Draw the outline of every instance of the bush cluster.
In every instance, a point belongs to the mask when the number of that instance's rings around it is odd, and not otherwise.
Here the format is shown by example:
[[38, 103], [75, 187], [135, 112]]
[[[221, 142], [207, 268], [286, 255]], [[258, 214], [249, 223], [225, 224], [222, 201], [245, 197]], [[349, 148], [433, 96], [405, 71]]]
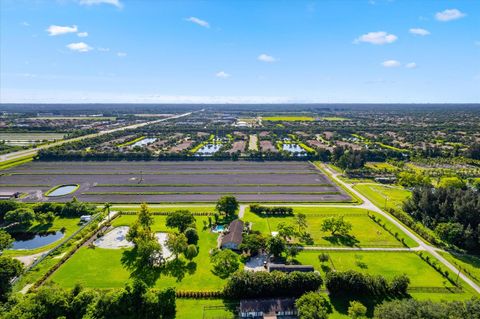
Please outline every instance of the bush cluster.
[[406, 275], [395, 276], [390, 282], [380, 275], [372, 275], [350, 270], [351, 271], [339, 272], [328, 272], [326, 278], [326, 287], [332, 296], [366, 297], [403, 296], [407, 295], [407, 291], [410, 281]]
[[313, 272], [296, 272], [286, 273], [274, 271], [270, 273], [266, 272], [259, 272], [242, 271], [234, 273], [228, 281], [224, 289], [224, 295], [233, 299], [252, 298], [294, 297], [299, 296], [307, 292], [318, 290], [322, 286], [323, 281], [319, 273]]

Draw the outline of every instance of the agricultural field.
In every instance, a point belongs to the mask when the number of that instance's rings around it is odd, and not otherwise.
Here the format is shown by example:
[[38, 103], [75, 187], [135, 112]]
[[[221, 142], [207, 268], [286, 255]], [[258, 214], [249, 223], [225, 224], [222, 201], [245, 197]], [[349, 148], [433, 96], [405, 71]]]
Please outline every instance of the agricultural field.
[[267, 121], [283, 122], [284, 121], [314, 121], [315, 119], [314, 117], [308, 116], [295, 116], [291, 115], [293, 116], [272, 116], [262, 117], [262, 120]]
[[[134, 162], [74, 162], [70, 163], [60, 162], [33, 162], [6, 170], [0, 177], [2, 191], [19, 192], [25, 194], [21, 199], [26, 202], [45, 201], [56, 201], [63, 202], [71, 200], [74, 196], [80, 200], [88, 202], [136, 203], [143, 202], [155, 203], [206, 202], [214, 202], [223, 195], [234, 195], [242, 202], [348, 202], [352, 199], [325, 175], [308, 162], [253, 162], [240, 161], [236, 162]], [[64, 196], [49, 197], [44, 194], [55, 185], [80, 185], [77, 191]]]

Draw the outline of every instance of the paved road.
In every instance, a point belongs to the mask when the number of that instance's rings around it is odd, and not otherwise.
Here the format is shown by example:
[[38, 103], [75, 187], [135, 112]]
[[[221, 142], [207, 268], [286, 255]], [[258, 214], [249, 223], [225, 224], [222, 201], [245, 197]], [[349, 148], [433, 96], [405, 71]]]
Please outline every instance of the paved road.
[[151, 121], [130, 125], [108, 130], [98, 132], [98, 133], [91, 134], [65, 140], [63, 140], [49, 144], [26, 150], [9, 153], [0, 156], [0, 163], [5, 161], [23, 157], [32, 155], [36, 154], [39, 150], [61, 145], [65, 143], [71, 142], [103, 135], [115, 132], [129, 129], [133, 129], [149, 125], [160, 123], [168, 120], [175, 119], [191, 115], [194, 112], [190, 112], [182, 114], [173, 116], [157, 120]]
[[388, 252], [395, 251], [401, 252], [405, 251], [409, 252], [416, 251], [420, 251], [424, 250], [424, 248], [420, 246], [412, 248], [402, 247], [340, 247], [324, 246], [326, 247], [320, 246], [302, 246], [304, 247], [299, 247], [303, 250], [318, 250], [341, 251], [384, 251]]
[[469, 278], [462, 273], [453, 265], [437, 252], [437, 248], [431, 246], [422, 241], [418, 236], [405, 227], [405, 226], [373, 204], [370, 200], [361, 194], [350, 185], [343, 181], [337, 176], [340, 174], [332, 170], [324, 164], [322, 164], [322, 168], [326, 170], [330, 173], [332, 178], [339, 184], [343, 186], [360, 198], [363, 202], [363, 204], [356, 207], [361, 207], [379, 213], [400, 229], [416, 242], [426, 251], [435, 257], [455, 274], [459, 274], [459, 277], [463, 280], [469, 285], [478, 293], [480, 293], [480, 286], [479, 286]]

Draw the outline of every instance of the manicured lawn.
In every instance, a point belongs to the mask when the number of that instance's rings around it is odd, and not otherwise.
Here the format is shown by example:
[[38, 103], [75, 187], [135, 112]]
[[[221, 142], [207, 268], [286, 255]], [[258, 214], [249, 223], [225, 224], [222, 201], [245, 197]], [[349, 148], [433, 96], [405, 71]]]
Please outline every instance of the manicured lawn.
[[[108, 288], [123, 287], [125, 283], [129, 280], [129, 273], [123, 266], [121, 262], [122, 257], [127, 250], [121, 249], [107, 249], [83, 247], [75, 254], [56, 272], [52, 276], [50, 280], [64, 287], [72, 287], [77, 283], [82, 283], [85, 287], [100, 288]], [[216, 247], [217, 235], [209, 232], [209, 230], [203, 230], [203, 221], [207, 217], [197, 217], [197, 229], [199, 232], [199, 255], [193, 259], [194, 265], [192, 273], [187, 272], [183, 272], [184, 278], [169, 276], [162, 274], [156, 283], [155, 287], [159, 288], [168, 287], [175, 287], [180, 290], [193, 291], [212, 291], [222, 289], [225, 281], [216, 276], [211, 273], [209, 250]], [[155, 231], [173, 231], [165, 226], [165, 216], [154, 216], [155, 222], [152, 228]], [[112, 226], [130, 225], [136, 220], [136, 216], [122, 216], [116, 219], [112, 222]], [[179, 275], [183, 271], [178, 271]]]
[[58, 231], [65, 227], [64, 236], [60, 239], [52, 243], [35, 249], [25, 250], [8, 250], [4, 251], [4, 255], [9, 256], [23, 256], [30, 255], [42, 252], [50, 249], [54, 247], [67, 238], [72, 234], [80, 227], [79, 223], [80, 219], [78, 218], [59, 218], [57, 217], [51, 225], [41, 225], [37, 223], [33, 224], [27, 231], [32, 232], [43, 232]]
[[465, 254], [461, 255], [453, 254], [446, 252], [439, 252], [441, 255], [463, 272], [467, 276], [478, 284], [480, 284], [480, 258], [470, 255]]
[[[356, 208], [308, 207], [294, 207], [294, 214], [303, 213], [307, 216], [308, 230], [312, 237], [316, 246], [349, 246], [378, 247], [403, 247], [402, 243], [392, 235], [374, 222], [367, 216], [367, 210]], [[343, 215], [346, 221], [352, 223], [352, 229], [351, 234], [354, 238], [353, 241], [338, 241], [338, 239], [332, 238], [329, 233], [320, 231], [322, 221], [326, 218], [338, 215]], [[244, 220], [252, 223], [252, 229], [259, 231], [266, 235], [276, 230], [279, 223], [295, 224], [295, 220], [293, 216], [283, 217], [264, 217], [251, 213], [247, 207], [245, 214]], [[394, 226], [387, 222], [387, 227], [395, 232], [399, 233], [400, 238], [405, 238], [407, 245], [416, 246], [414, 242]], [[374, 214], [378, 217], [381, 215]]]
[[209, 319], [220, 318], [224, 319], [235, 318], [236, 312], [235, 310], [238, 306], [238, 302], [226, 302], [220, 299], [177, 299], [176, 302], [177, 311], [176, 318], [179, 319]]
[[[354, 270], [374, 274], [379, 274], [391, 279], [396, 275], [406, 274], [411, 280], [410, 287], [452, 287], [451, 283], [413, 252], [334, 252], [330, 251], [326, 252], [330, 257], [333, 263], [326, 263], [325, 265], [338, 271]], [[303, 264], [313, 265], [315, 269], [324, 272], [318, 259], [319, 251], [303, 251], [298, 255], [297, 260]]]
[[402, 205], [404, 200], [405, 200], [410, 196], [411, 192], [405, 189], [398, 187], [379, 184], [373, 184], [357, 184], [353, 187], [371, 201], [378, 207], [382, 209], [386, 207], [389, 208], [402, 209]]
[[269, 117], [262, 117], [262, 120], [267, 121], [313, 121], [314, 119], [314, 117], [306, 116], [273, 116]]

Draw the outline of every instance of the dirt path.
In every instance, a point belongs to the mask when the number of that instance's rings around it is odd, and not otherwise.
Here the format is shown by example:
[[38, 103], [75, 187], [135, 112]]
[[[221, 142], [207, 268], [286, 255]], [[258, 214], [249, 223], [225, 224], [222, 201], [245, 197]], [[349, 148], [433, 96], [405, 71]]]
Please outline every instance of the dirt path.
[[317, 250], [340, 251], [383, 251], [388, 252], [395, 251], [401, 252], [403, 251], [407, 252], [420, 251], [425, 250], [424, 248], [420, 246], [412, 248], [400, 247], [334, 247], [330, 246], [326, 247], [316, 246], [305, 246], [300, 248], [303, 250], [313, 250], [313, 251]]

